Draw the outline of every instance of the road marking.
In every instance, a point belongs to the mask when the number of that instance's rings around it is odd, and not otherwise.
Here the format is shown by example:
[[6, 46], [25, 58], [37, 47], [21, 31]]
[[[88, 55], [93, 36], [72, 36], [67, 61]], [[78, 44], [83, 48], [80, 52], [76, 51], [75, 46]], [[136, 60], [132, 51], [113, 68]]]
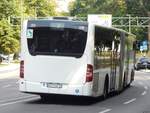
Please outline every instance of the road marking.
[[111, 111], [113, 109], [107, 109], [105, 110], [98, 113], [105, 113]]
[[145, 88], [143, 89], [148, 90], [148, 87], [146, 86], [143, 87]]
[[15, 104], [23, 102], [30, 101], [34, 99], [39, 99], [39, 97], [33, 97], [35, 98], [31, 98], [22, 100], [15, 101], [13, 102], [3, 103], [5, 104], [0, 104], [0, 108], [1, 107], [9, 105]]
[[7, 88], [12, 86], [10, 85], [9, 83], [8, 85], [2, 86], [2, 88]]
[[135, 98], [132, 99], [123, 103], [124, 105], [125, 103], [125, 105], [135, 101], [137, 99]]
[[25, 99], [37, 97], [38, 96], [23, 96], [25, 97], [20, 97], [12, 99], [11, 99], [0, 101], [0, 103], [6, 103], [14, 101], [23, 100]]
[[147, 92], [145, 91], [140, 95], [144, 96]]

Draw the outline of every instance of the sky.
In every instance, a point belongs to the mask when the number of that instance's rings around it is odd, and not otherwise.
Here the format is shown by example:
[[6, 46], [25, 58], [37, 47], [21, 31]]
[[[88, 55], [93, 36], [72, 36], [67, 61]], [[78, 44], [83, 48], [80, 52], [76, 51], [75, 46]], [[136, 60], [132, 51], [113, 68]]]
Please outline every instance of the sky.
[[68, 12], [69, 1], [70, 2], [75, 0], [56, 0], [57, 4], [57, 11], [60, 12]]

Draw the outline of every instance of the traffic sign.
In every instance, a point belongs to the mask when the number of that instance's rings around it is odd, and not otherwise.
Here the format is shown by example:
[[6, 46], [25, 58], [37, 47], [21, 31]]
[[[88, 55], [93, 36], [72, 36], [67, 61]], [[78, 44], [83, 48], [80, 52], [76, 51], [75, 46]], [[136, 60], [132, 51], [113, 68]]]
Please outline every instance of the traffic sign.
[[27, 29], [26, 37], [29, 38], [33, 38], [33, 29]]
[[108, 27], [112, 27], [112, 15], [108, 14], [89, 14], [88, 17], [88, 22], [90, 22], [98, 24], [102, 26]]
[[143, 51], [144, 50], [142, 45], [140, 45], [140, 51]]
[[147, 42], [146, 40], [142, 42], [143, 50], [147, 51], [148, 49], [148, 40]]

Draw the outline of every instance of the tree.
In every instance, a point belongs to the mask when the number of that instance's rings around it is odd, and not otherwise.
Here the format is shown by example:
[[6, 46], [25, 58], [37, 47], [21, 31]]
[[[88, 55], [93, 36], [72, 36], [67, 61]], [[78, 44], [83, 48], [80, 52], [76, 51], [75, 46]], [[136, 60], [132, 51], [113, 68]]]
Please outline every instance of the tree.
[[32, 17], [43, 17], [52, 16], [56, 15], [56, 10], [55, 12], [56, 4], [54, 0], [31, 0], [33, 1], [29, 0], [24, 0], [25, 12], [27, 16]]
[[[56, 15], [56, 10], [55, 12], [56, 5], [55, 0], [0, 0], [0, 53], [9, 55], [10, 54], [14, 53], [19, 52], [19, 48], [20, 32], [20, 26], [14, 26], [14, 23], [17, 23], [17, 25], [20, 25], [20, 18], [17, 17], [21, 17], [22, 14], [25, 17], [39, 17], [52, 16]], [[23, 3], [22, 5], [20, 4]]]
[[[85, 0], [76, 0], [75, 2], [70, 4], [70, 15], [73, 16], [82, 16], [84, 17], [91, 13], [94, 14], [112, 14], [112, 16], [127, 16], [127, 14], [131, 14], [130, 15], [135, 17], [136, 16], [149, 16], [150, 18], [150, 0]], [[132, 33], [136, 34], [137, 35], [137, 39], [144, 40], [148, 35], [149, 42], [150, 44], [150, 28], [149, 26], [148, 34], [145, 33], [146, 29], [147, 28], [132, 28]], [[124, 29], [126, 30], [126, 28], [121, 28]], [[149, 25], [150, 27], [150, 22]]]
[[19, 41], [18, 40], [14, 38], [14, 33], [15, 33], [10, 25], [7, 20], [1, 20], [0, 23], [0, 53], [8, 55], [13, 53], [18, 52], [19, 48]]
[[20, 5], [19, 7], [20, 0], [0, 0], [0, 7], [1, 5], [0, 10], [0, 53], [8, 55], [19, 51], [19, 43], [18, 39], [19, 39], [17, 35], [19, 33], [17, 33], [19, 29], [16, 28], [14, 31], [10, 23], [9, 22], [10, 18], [14, 16], [19, 16], [19, 11], [20, 11], [19, 9]]
[[76, 0], [75, 2], [70, 4], [70, 15], [73, 16], [87, 16], [89, 14], [112, 14], [114, 16], [120, 16], [125, 15], [126, 11], [126, 5], [124, 0], [85, 0], [87, 1], [83, 0]]
[[148, 16], [148, 12], [150, 12], [150, 0], [137, 0], [139, 1], [135, 0], [126, 0], [127, 8], [127, 12], [135, 16], [135, 15], [138, 16]]
[[8, 17], [17, 15], [19, 10], [17, 9], [17, 5], [15, 0], [0, 0], [0, 20], [3, 19], [8, 19]]
[[[149, 17], [150, 19], [150, 0], [126, 0], [127, 8], [127, 12], [133, 16], [138, 16]], [[147, 34], [145, 34], [146, 30], [146, 28], [140, 28], [141, 33], [140, 31], [139, 34], [143, 34], [142, 40], [143, 39], [148, 39], [149, 43], [149, 51], [150, 49], [150, 27], [149, 28], [148, 26]], [[149, 22], [149, 26], [150, 26], [150, 21]], [[149, 54], [150, 56], [150, 51]]]

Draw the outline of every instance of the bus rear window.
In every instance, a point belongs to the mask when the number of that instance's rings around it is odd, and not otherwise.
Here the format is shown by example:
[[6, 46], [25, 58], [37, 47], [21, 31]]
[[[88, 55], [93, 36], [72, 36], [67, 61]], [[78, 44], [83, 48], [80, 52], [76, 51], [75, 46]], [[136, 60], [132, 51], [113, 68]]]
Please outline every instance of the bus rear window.
[[78, 58], [82, 56], [85, 49], [87, 37], [87, 31], [81, 29], [77, 29], [82, 27], [79, 26], [78, 28], [74, 28], [56, 27], [52, 26], [54, 27], [35, 27], [31, 28], [31, 27], [26, 30], [30, 32], [29, 33], [30, 37], [27, 37], [28, 49], [30, 54], [33, 55], [46, 55], [63, 56], [69, 56]]

